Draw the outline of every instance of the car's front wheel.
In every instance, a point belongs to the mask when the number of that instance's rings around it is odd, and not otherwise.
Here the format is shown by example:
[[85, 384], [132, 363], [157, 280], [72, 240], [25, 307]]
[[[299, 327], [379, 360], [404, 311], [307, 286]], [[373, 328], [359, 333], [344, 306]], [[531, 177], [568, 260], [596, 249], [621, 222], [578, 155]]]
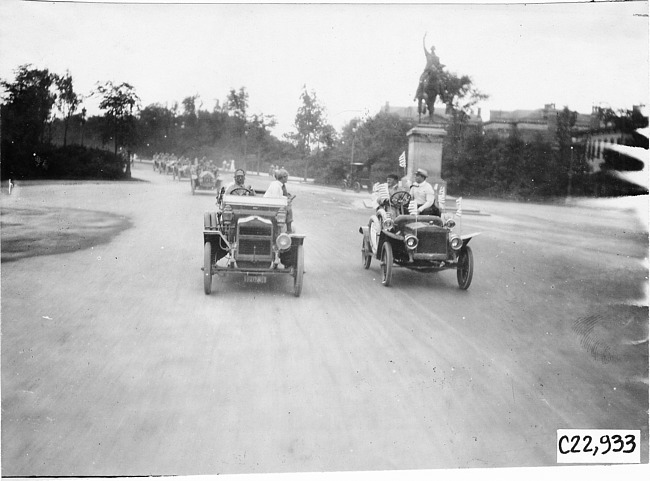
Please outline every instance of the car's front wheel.
[[211, 293], [212, 279], [212, 260], [211, 243], [207, 241], [204, 245], [204, 290], [206, 295], [209, 295]]
[[473, 277], [473, 256], [471, 248], [469, 246], [465, 246], [460, 250], [457, 269], [457, 279], [459, 288], [465, 290], [469, 288]]
[[301, 293], [303, 283], [304, 267], [304, 256], [303, 245], [297, 246], [296, 259], [296, 264], [294, 267], [294, 275], [295, 273], [294, 282], [294, 296], [299, 297]]
[[392, 278], [393, 258], [393, 254], [392, 245], [387, 241], [382, 244], [381, 268], [382, 274], [382, 284], [387, 287], [390, 286]]

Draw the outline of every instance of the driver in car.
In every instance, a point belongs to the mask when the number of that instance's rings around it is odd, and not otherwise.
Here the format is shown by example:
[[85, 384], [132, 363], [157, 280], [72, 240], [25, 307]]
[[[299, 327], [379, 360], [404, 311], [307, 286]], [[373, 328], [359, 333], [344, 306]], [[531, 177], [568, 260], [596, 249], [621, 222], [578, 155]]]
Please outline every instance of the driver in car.
[[245, 184], [245, 178], [246, 172], [242, 169], [237, 169], [234, 173], [234, 182], [231, 182], [227, 187], [225, 191], [226, 195], [230, 194], [233, 190], [238, 189], [246, 189], [250, 191], [249, 195], [254, 196], [255, 192], [251, 186]]
[[391, 199], [394, 194], [398, 192], [407, 192], [399, 184], [399, 176], [395, 174], [388, 174], [384, 185], [378, 184], [376, 192], [377, 196], [376, 201], [378, 205], [376, 209], [378, 213], [383, 213], [382, 210], [385, 211], [390, 208], [392, 208], [394, 217], [398, 214], [396, 206], [391, 204]]
[[380, 195], [377, 199], [377, 203], [380, 205], [387, 203], [391, 196], [395, 193], [399, 191], [403, 191], [399, 184], [399, 176], [395, 174], [388, 174], [386, 179], [386, 183], [388, 192], [388, 197], [382, 196]]

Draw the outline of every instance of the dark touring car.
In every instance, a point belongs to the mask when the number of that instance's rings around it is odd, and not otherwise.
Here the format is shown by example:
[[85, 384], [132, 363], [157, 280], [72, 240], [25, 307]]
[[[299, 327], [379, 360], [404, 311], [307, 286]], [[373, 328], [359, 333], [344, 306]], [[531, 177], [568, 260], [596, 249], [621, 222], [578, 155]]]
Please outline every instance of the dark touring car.
[[373, 257], [380, 261], [383, 286], [390, 286], [392, 279], [393, 267], [402, 267], [425, 273], [452, 269], [456, 269], [458, 285], [462, 289], [468, 289], [472, 281], [474, 269], [474, 264], [472, 251], [468, 244], [472, 238], [478, 234], [461, 235], [453, 231], [456, 224], [453, 218], [445, 215], [442, 217], [430, 215], [410, 215], [407, 208], [412, 198], [408, 192], [396, 192], [382, 204], [375, 215], [371, 216], [368, 225], [359, 227], [359, 231], [363, 236], [361, 249], [362, 263], [365, 269], [369, 269]]

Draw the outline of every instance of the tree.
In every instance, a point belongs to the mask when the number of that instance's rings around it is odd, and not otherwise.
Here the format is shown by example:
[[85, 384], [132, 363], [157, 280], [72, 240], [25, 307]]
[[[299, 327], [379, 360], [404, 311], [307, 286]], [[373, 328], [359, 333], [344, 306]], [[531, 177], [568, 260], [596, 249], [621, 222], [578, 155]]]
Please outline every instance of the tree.
[[148, 155], [158, 152], [170, 152], [171, 132], [174, 121], [173, 112], [166, 107], [159, 104], [152, 104], [141, 110], [138, 123], [138, 129], [140, 141]]
[[197, 95], [186, 97], [182, 102], [184, 109], [184, 115], [187, 126], [194, 127], [196, 124], [197, 116], [196, 101], [199, 97], [197, 93]]
[[320, 104], [314, 91], [310, 93], [307, 90], [305, 85], [299, 99], [302, 103], [297, 112], [294, 123], [297, 132], [291, 135], [303, 157], [304, 163], [304, 178], [306, 181], [309, 164], [309, 159], [312, 149], [320, 137], [325, 123], [325, 110]]
[[[112, 133], [114, 140], [114, 152], [117, 156], [118, 151], [118, 147], [126, 147], [128, 152], [135, 140], [135, 118], [133, 111], [139, 107], [140, 98], [135, 93], [134, 87], [127, 83], [116, 85], [109, 81], [102, 85], [97, 86], [97, 92], [104, 97], [99, 105], [99, 108], [106, 111], [105, 117], [107, 121], [108, 127]], [[130, 177], [130, 162], [127, 156], [126, 163], [127, 177]]]
[[253, 143], [257, 153], [257, 170], [259, 175], [260, 167], [260, 163], [262, 155], [262, 149], [269, 143], [270, 133], [269, 128], [273, 128], [277, 123], [277, 122], [274, 116], [257, 115], [253, 115], [248, 125], [249, 131], [249, 138]]
[[[574, 166], [575, 156], [572, 135], [572, 131], [577, 119], [577, 112], [571, 111], [565, 106], [557, 115], [556, 141], [558, 148], [556, 155], [553, 158], [555, 165], [549, 166], [551, 171], [555, 171], [560, 180], [557, 186], [557, 193], [563, 192], [562, 185], [566, 185], [567, 195], [571, 196], [571, 185], [574, 172]], [[566, 177], [566, 184], [562, 182]], [[555, 190], [548, 186], [550, 191]]]
[[227, 111], [236, 117], [245, 121], [247, 117], [248, 103], [249, 95], [246, 91], [245, 87], [240, 87], [239, 92], [235, 91], [235, 89], [231, 89], [228, 95], [226, 106]]
[[34, 69], [28, 64], [19, 67], [17, 71], [15, 81], [11, 83], [4, 81], [0, 82], [6, 94], [6, 100], [3, 104], [3, 139], [26, 147], [33, 146], [44, 142], [47, 123], [56, 99], [56, 95], [53, 87], [57, 77], [48, 70]]
[[64, 140], [63, 145], [67, 146], [67, 137], [69, 122], [74, 115], [81, 102], [81, 100], [74, 90], [71, 76], [67, 71], [65, 76], [57, 76], [55, 81], [58, 92], [56, 98], [56, 104], [57, 108], [63, 117], [64, 127]]
[[[410, 120], [401, 119], [398, 115], [381, 112], [362, 122], [356, 122], [355, 126], [346, 132], [346, 136], [350, 145], [355, 145], [354, 163], [365, 163], [369, 170], [373, 172], [373, 176], [383, 180], [387, 174], [395, 173], [401, 175], [398, 159], [401, 153], [406, 149], [407, 143], [406, 133], [414, 126]], [[350, 162], [353, 156], [350, 155]]]
[[230, 90], [226, 104], [226, 108], [229, 114], [231, 114], [234, 121], [233, 133], [239, 137], [242, 154], [245, 162], [247, 151], [247, 120], [248, 100], [249, 96], [246, 91], [245, 87], [241, 87], [238, 92], [233, 89]]

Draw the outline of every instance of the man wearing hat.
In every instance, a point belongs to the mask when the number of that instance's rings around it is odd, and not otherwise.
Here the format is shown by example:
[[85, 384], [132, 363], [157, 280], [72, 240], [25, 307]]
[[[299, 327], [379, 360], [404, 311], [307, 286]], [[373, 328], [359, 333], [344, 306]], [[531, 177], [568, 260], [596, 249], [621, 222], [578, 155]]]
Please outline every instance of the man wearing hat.
[[288, 193], [285, 185], [289, 177], [288, 171], [282, 168], [275, 171], [275, 176], [276, 180], [272, 181], [264, 195], [264, 197], [277, 198], [286, 197], [288, 201], [286, 218], [287, 230], [290, 234], [292, 231], [292, 211], [291, 202], [295, 196]]
[[433, 188], [426, 180], [428, 173], [425, 169], [418, 168], [414, 175], [414, 182], [411, 187], [410, 193], [414, 201], [416, 202], [418, 215], [431, 215], [440, 216], [440, 210], [435, 204], [435, 193]]
[[226, 195], [231, 193], [235, 189], [239, 188], [243, 188], [248, 189], [251, 193], [248, 195], [255, 195], [255, 192], [250, 185], [245, 185], [245, 171], [242, 169], [237, 169], [234, 173], [234, 182], [231, 182], [227, 187], [225, 191]]

